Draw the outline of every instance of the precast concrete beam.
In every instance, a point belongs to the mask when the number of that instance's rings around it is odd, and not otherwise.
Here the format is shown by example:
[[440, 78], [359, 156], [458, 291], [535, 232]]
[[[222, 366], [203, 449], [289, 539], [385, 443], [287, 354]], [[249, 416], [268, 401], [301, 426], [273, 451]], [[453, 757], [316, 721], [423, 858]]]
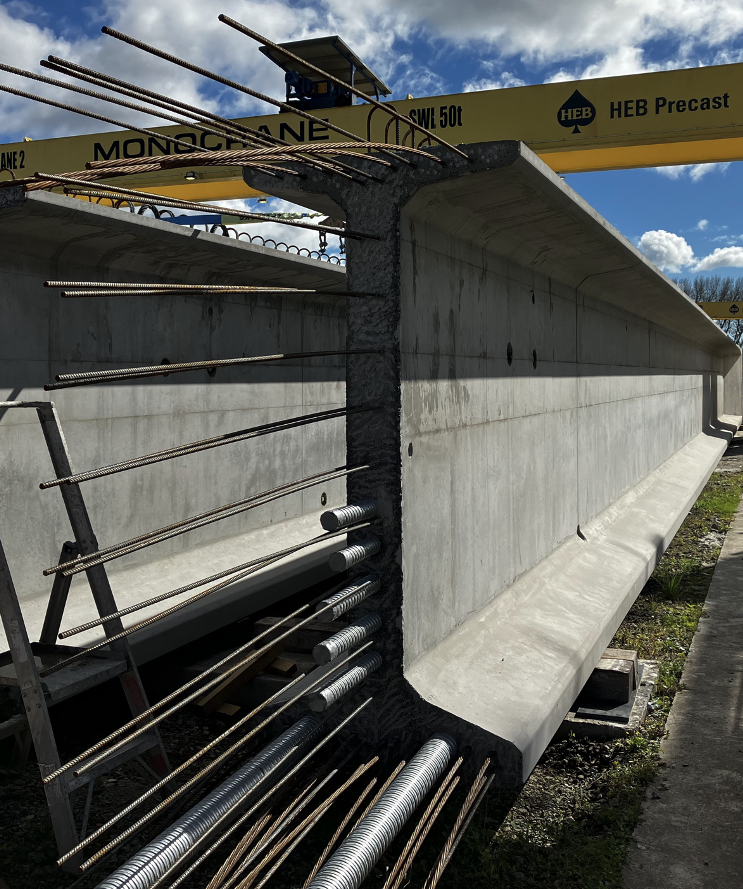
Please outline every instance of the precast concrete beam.
[[[347, 347], [385, 349], [384, 358], [352, 355], [347, 364], [347, 398], [372, 400], [384, 409], [347, 420], [347, 460], [372, 463], [371, 471], [348, 479], [348, 503], [375, 500], [380, 551], [362, 565], [380, 579], [380, 591], [364, 600], [364, 608], [382, 615], [378, 646], [385, 664], [366, 684], [377, 695], [360, 723], [372, 742], [396, 737], [411, 747], [433, 731], [448, 731], [497, 758], [499, 783], [512, 786], [526, 779], [741, 422], [741, 351], [698, 307], [525, 146], [513, 141], [463, 146], [469, 163], [438, 147], [389, 172], [384, 184], [353, 184], [306, 170], [307, 204], [320, 194], [341, 208], [350, 228], [374, 233], [380, 240], [348, 243], [348, 289], [379, 294], [379, 298], [347, 300]], [[243, 173], [252, 186], [269, 188], [266, 175], [254, 170]]]

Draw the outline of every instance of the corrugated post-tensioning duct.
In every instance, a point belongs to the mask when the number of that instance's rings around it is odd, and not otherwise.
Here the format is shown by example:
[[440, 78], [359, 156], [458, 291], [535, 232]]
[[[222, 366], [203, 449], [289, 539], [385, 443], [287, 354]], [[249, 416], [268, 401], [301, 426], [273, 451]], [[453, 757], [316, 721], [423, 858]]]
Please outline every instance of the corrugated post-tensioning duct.
[[381, 615], [375, 613], [370, 613], [360, 618], [332, 636], [315, 646], [312, 653], [317, 664], [322, 665], [328, 664], [344, 653], [362, 642], [382, 627]]
[[320, 611], [335, 603], [333, 608], [328, 611], [325, 620], [335, 620], [370, 596], [378, 592], [381, 588], [381, 583], [378, 577], [372, 574], [363, 576], [333, 595], [321, 600], [317, 605], [315, 610]]
[[324, 711], [361, 684], [370, 675], [382, 665], [382, 656], [376, 652], [371, 652], [360, 657], [353, 667], [337, 679], [317, 691], [307, 695], [307, 704], [312, 711], [319, 712]]
[[320, 723], [314, 716], [304, 716], [239, 769], [204, 799], [192, 808], [112, 874], [98, 885], [97, 889], [148, 889], [194, 845], [196, 841], [226, 813], [245, 799], [261, 780], [314, 738], [320, 732]]
[[456, 750], [456, 742], [448, 734], [437, 734], [425, 743], [377, 803], [346, 839], [309, 885], [308, 889], [358, 889], [381, 856], [399, 833], [409, 818], [443, 773]]

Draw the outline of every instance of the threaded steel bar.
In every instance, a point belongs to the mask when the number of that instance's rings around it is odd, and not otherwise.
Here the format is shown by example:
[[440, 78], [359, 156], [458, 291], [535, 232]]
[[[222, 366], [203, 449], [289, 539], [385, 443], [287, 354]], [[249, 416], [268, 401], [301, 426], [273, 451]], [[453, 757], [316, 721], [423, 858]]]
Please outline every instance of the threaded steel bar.
[[[216, 592], [221, 589], [270, 565], [286, 557], [290, 553], [282, 551], [257, 562], [254, 566], [231, 576], [226, 580], [195, 595], [131, 626], [115, 634], [108, 636], [100, 642], [86, 648], [40, 672], [40, 676], [43, 678], [87, 656], [92, 652], [129, 635], [166, 617]], [[336, 535], [329, 533], [312, 539], [289, 549], [294, 552]], [[343, 534], [342, 531], [335, 534]]]
[[[187, 455], [254, 438], [303, 426], [338, 418], [370, 408], [352, 407], [348, 408], [337, 408], [313, 413], [235, 431], [173, 447], [73, 475], [42, 482], [39, 486], [42, 490], [63, 485], [76, 484]], [[324, 530], [337, 530], [337, 528], [328, 529], [323, 523]]]
[[[273, 563], [274, 557], [267, 562], [262, 559], [254, 559], [229, 568], [154, 597], [144, 600], [126, 608], [62, 632], [57, 635], [61, 639], [68, 638], [81, 632], [103, 624], [112, 619], [130, 614], [136, 611], [221, 579], [257, 565], [264, 566]], [[305, 547], [305, 544], [299, 544], [284, 550], [280, 551], [282, 557]], [[228, 583], [233, 583], [237, 578], [232, 577]]]
[[321, 516], [321, 526], [326, 530], [336, 530], [354, 523], [371, 519], [378, 515], [377, 504], [375, 500], [365, 500], [353, 504], [349, 504], [326, 511]]
[[378, 613], [370, 613], [360, 618], [314, 647], [312, 653], [317, 664], [324, 665], [329, 663], [344, 653], [368, 638], [382, 628], [382, 619]]
[[408, 840], [386, 880], [383, 889], [389, 889], [397, 880], [398, 875], [403, 867], [407, 862], [408, 853], [410, 852], [423, 828], [442, 795], [455, 776], [463, 761], [463, 757], [459, 756], [440, 784]]
[[[166, 206], [174, 206], [190, 209], [220, 213], [224, 213], [226, 208], [192, 202], [168, 199], [156, 194], [117, 186], [105, 185], [106, 190], [119, 195], [123, 195], [144, 203], [154, 202]], [[370, 234], [301, 222], [295, 220], [277, 219], [270, 220], [279, 224], [331, 234], [337, 234], [344, 238], [381, 240], [379, 236]], [[38, 172], [34, 174], [36, 178], [85, 187], [91, 184], [86, 180], [81, 180], [65, 175]], [[244, 218], [265, 221], [262, 214], [236, 210], [229, 213]]]
[[[219, 766], [233, 755], [257, 734], [303, 697], [307, 690], [305, 690], [291, 698], [206, 766], [198, 773], [125, 830], [79, 866], [81, 870], [86, 870], [136, 832], [195, 785], [201, 781]], [[108, 752], [85, 764], [76, 774], [80, 774], [91, 768], [107, 756]], [[324, 681], [325, 677], [321, 677], [309, 685], [308, 689], [312, 689]], [[356, 656], [354, 652], [344, 663]], [[340, 669], [341, 664], [335, 669]]]
[[[259, 641], [311, 607], [314, 601], [301, 606], [282, 619], [279, 623], [259, 634], [182, 686], [169, 694], [140, 714], [58, 768], [43, 777], [41, 783], [46, 784], [55, 779], [68, 770], [102, 749], [172, 702], [176, 697], [196, 685], [208, 676], [218, 671], [232, 660], [255, 645]], [[268, 643], [254, 651], [245, 658], [214, 678], [163, 713], [148, 722], [133, 733], [126, 743], [148, 730], [149, 726], [163, 720], [223, 681], [232, 673], [256, 659], [277, 642], [285, 638], [297, 629], [316, 619], [319, 612], [315, 612]]]
[[405, 122], [415, 129], [423, 133], [431, 139], [435, 139], [439, 144], [466, 160], [470, 160], [466, 154], [438, 136], [415, 122], [408, 116], [401, 114], [393, 106], [389, 107], [385, 104], [375, 99], [353, 86], [337, 78], [318, 67], [294, 54], [285, 47], [280, 46], [226, 15], [220, 14], [219, 20], [241, 33], [253, 39], [264, 46], [275, 50], [292, 59], [307, 69], [311, 70], [325, 79], [332, 81], [373, 106], [382, 110], [397, 120]]
[[[136, 126], [74, 106], [49, 99], [4, 85], [0, 85], [0, 91], [24, 98], [104, 122], [112, 124], [125, 130], [130, 130], [150, 137], [162, 139], [162, 134], [146, 128]], [[192, 150], [199, 148], [192, 143], [170, 137], [172, 142]]]
[[177, 65], [244, 93], [279, 108], [283, 111], [291, 113], [301, 117], [346, 136], [357, 142], [364, 141], [362, 137], [299, 109], [285, 102], [277, 100], [234, 81], [221, 76], [142, 42], [111, 28], [104, 26], [102, 32], [130, 45]]
[[449, 735], [437, 734], [425, 743], [361, 823], [352, 831], [310, 884], [310, 889], [357, 889], [361, 884], [385, 850], [394, 839], [417, 807], [443, 772], [456, 749], [456, 743]]
[[94, 371], [55, 375], [55, 381], [65, 383], [83, 380], [96, 382], [113, 380], [120, 374], [131, 374], [155, 376], [196, 370], [271, 362], [283, 360], [295, 360], [306, 358], [364, 354], [383, 354], [384, 350], [374, 349], [363, 349], [361, 350], [338, 350], [311, 352], [279, 353], [272, 355], [227, 359], [219, 359], [161, 365], [147, 366], [114, 370]]
[[[371, 652], [358, 660], [356, 665], [337, 679], [312, 694], [307, 694], [308, 707], [315, 712], [321, 712], [332, 706], [364, 682], [370, 675], [381, 667], [383, 661], [381, 655], [377, 652]], [[367, 645], [373, 644], [370, 641]]]
[[[233, 851], [208, 884], [206, 889], [217, 889], [229, 874], [235, 864], [250, 846], [256, 838], [272, 820], [272, 815], [269, 813], [259, 818], [239, 842]], [[306, 792], [306, 789], [301, 792]]]
[[336, 552], [331, 555], [328, 564], [332, 571], [341, 572], [349, 569], [374, 555], [378, 554], [381, 550], [381, 543], [379, 539], [373, 536], [361, 540], [356, 543]]
[[[160, 835], [99, 885], [100, 889], [147, 889], [192, 845], [195, 840], [218, 821], [221, 816], [243, 802], [268, 775], [277, 769], [302, 746], [310, 742], [320, 731], [320, 723], [314, 718], [304, 717], [272, 742], [178, 821]], [[79, 867], [83, 871], [105, 853], [103, 849], [95, 857]]]
[[[208, 848], [171, 884], [170, 889], [174, 889], [181, 884], [238, 828], [283, 785], [289, 781], [328, 743], [350, 722], [374, 700], [370, 698], [363, 702], [343, 720], [309, 752], [283, 777], [247, 812], [228, 828], [222, 832], [212, 845]], [[179, 866], [189, 855], [193, 853], [199, 844], [207, 840], [210, 835], [217, 831], [221, 831], [225, 820], [231, 813], [226, 813], [214, 826], [189, 849], [178, 863]], [[150, 888], [156, 889], [164, 878]]]
[[[231, 749], [220, 755], [223, 759], [231, 755], [230, 751], [242, 745], [258, 731], [267, 725], [287, 709], [325, 681], [329, 673], [314, 680], [305, 688], [276, 710], [262, 723], [250, 733], [239, 740]], [[108, 757], [127, 742], [120, 741], [107, 750], [83, 763], [73, 774], [78, 776], [83, 774]], [[346, 657], [343, 661], [339, 663], [329, 672], [333, 673], [338, 671], [350, 661], [362, 654], [371, 643], [369, 643]], [[268, 649], [276, 643], [272, 642], [263, 648]], [[223, 680], [230, 674], [226, 673], [219, 677]], [[286, 692], [289, 688], [285, 687], [282, 691]], [[162, 714], [157, 721], [162, 721]], [[292, 682], [290, 688], [296, 683]], [[210, 764], [209, 769], [213, 768]]]
[[486, 758], [467, 795], [448, 838], [441, 850], [437, 859], [424, 884], [423, 889], [434, 889], [441, 877], [451, 857], [455, 842], [460, 834], [464, 822], [477, 797], [485, 786], [487, 780], [484, 776], [490, 764], [490, 759]]
[[368, 574], [356, 580], [350, 585], [320, 601], [317, 606], [317, 610], [323, 610], [328, 606], [332, 606], [329, 617], [331, 620], [335, 620], [370, 596], [378, 592], [381, 588], [381, 583], [378, 577], [372, 574]]
[[56, 862], [59, 867], [72, 858], [147, 799], [159, 791], [199, 759], [241, 727], [261, 711], [271, 704], [276, 698], [282, 695], [304, 678], [304, 673], [296, 677], [286, 686], [282, 688], [256, 707], [249, 713], [179, 766], [175, 768], [164, 778], [158, 781], [132, 802], [128, 804], [102, 825], [61, 856]]
[[[346, 814], [318, 859], [303, 885], [302, 889], [306, 889], [309, 884], [335, 846], [338, 840], [358, 809], [377, 783], [378, 779], [374, 777], [363, 790], [348, 812]], [[212, 889], [212, 887], [207, 887], [207, 889]]]
[[237, 501], [201, 513], [119, 543], [44, 570], [44, 576], [61, 573], [65, 576], [76, 574], [96, 564], [100, 564], [189, 531], [257, 507], [324, 482], [347, 476], [361, 470], [361, 466], [326, 471], [322, 476], [313, 476]]

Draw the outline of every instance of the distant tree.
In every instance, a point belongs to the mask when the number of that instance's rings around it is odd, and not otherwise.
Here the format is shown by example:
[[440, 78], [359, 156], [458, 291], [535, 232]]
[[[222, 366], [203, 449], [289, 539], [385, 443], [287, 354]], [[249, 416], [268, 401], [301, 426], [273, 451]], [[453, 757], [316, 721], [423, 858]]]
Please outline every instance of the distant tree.
[[[683, 277], [675, 279], [676, 285], [694, 300], [700, 302], [724, 301], [729, 302], [740, 302], [743, 310], [743, 277], [734, 278], [716, 275], [708, 277], [697, 277], [693, 279]], [[739, 345], [743, 344], [743, 319], [715, 321], [725, 333]]]

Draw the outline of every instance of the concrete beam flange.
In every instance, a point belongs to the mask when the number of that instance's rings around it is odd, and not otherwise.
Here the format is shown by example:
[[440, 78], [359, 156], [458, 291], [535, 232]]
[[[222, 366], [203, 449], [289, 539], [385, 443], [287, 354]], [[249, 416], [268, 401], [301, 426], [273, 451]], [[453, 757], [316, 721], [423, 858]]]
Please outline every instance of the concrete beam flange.
[[[498, 760], [498, 782], [505, 787], [526, 779], [713, 468], [741, 418], [741, 350], [684, 294], [523, 144], [507, 141], [463, 146], [469, 162], [440, 147], [386, 172], [385, 183], [353, 183], [303, 168], [305, 203], [328, 199], [343, 211], [348, 227], [380, 238], [347, 243], [348, 290], [380, 294], [380, 299], [347, 299], [348, 347], [383, 349], [383, 354], [348, 357], [346, 374], [348, 403], [375, 403], [381, 409], [347, 418], [347, 459], [372, 467], [348, 478], [347, 501], [374, 500], [378, 503], [380, 551], [369, 560], [385, 594], [378, 606], [385, 629], [378, 642], [385, 664], [367, 683], [379, 693], [358, 724], [371, 741], [396, 738], [409, 749], [433, 731], [445, 730], [462, 737], [474, 753], [489, 752]], [[276, 180], [246, 169], [249, 185], [276, 193]], [[362, 154], [349, 162], [372, 169]]]

